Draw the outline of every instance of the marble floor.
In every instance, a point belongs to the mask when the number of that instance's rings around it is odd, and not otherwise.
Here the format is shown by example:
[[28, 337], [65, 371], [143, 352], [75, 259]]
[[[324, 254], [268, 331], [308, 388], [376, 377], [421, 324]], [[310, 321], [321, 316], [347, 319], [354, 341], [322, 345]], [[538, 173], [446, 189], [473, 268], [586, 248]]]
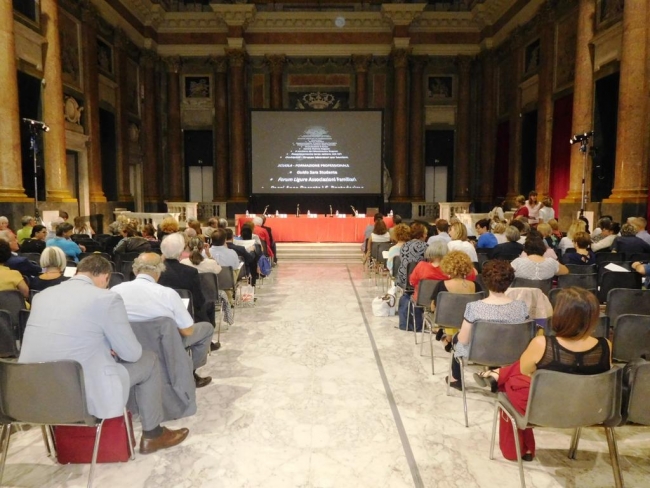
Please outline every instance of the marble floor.
[[[380, 291], [362, 272], [361, 264], [281, 264], [259, 289], [256, 307], [237, 309], [236, 322], [221, 338], [223, 349], [212, 355], [202, 373], [213, 375], [213, 383], [197, 392], [198, 414], [169, 424], [189, 427], [191, 436], [179, 447], [144, 456], [126, 464], [98, 464], [95, 487], [340, 487], [347, 488], [376, 487], [519, 487], [517, 464], [502, 459], [497, 446], [493, 462], [488, 459], [493, 400], [487, 392], [474, 387], [468, 373], [469, 428], [464, 427], [460, 392], [447, 396], [443, 381], [449, 355], [435, 343], [436, 376], [431, 375], [429, 357], [419, 355], [412, 334], [396, 330], [397, 317], [381, 318], [372, 316], [370, 302]], [[524, 466], [528, 488], [594, 488], [614, 486], [603, 429], [584, 429], [576, 461], [565, 458], [570, 439], [569, 431], [537, 429], [538, 458]], [[47, 457], [38, 429], [13, 434], [3, 482], [8, 487], [81, 487], [86, 485], [88, 466], [59, 465]], [[650, 429], [625, 427], [616, 430], [626, 487], [650, 487]]]

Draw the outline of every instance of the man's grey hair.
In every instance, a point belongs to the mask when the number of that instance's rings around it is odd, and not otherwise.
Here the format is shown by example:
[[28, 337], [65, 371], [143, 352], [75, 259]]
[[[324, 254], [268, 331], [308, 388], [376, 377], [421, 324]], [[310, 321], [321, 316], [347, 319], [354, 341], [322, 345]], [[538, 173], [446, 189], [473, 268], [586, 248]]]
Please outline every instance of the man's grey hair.
[[433, 260], [438, 257], [442, 258], [446, 255], [448, 251], [448, 247], [445, 241], [439, 240], [434, 240], [427, 248], [424, 254], [424, 258], [429, 262]]
[[5, 216], [0, 216], [0, 222], [3, 222], [8, 223], [9, 221], [7, 217]]
[[28, 215], [21, 217], [21, 222], [22, 226], [24, 226], [28, 225], [30, 221], [35, 220], [34, 217]]
[[186, 246], [185, 239], [181, 233], [174, 233], [165, 237], [162, 242], [160, 247], [162, 253], [166, 259], [178, 259]]
[[0, 231], [0, 240], [5, 240], [3, 241], [9, 242], [11, 241], [11, 237], [13, 234], [8, 230], [4, 230]]
[[220, 218], [218, 221], [218, 227], [224, 229], [228, 227], [228, 221], [224, 218]]
[[158, 258], [157, 262], [148, 262], [142, 258], [142, 254], [136, 258], [133, 263], [132, 268], [134, 274], [137, 275], [141, 273], [152, 274], [156, 274], [160, 275], [164, 272], [166, 268], [164, 263], [162, 259], [156, 254]]
[[252, 220], [256, 227], [257, 226], [262, 226], [263, 222], [264, 222], [262, 218], [258, 216], [257, 216], [252, 219]]
[[512, 226], [508, 226], [505, 231], [504, 234], [508, 241], [511, 242], [517, 242], [520, 238], [521, 236], [519, 231], [516, 227]]
[[208, 220], [208, 226], [215, 228], [218, 226], [219, 220], [218, 218], [214, 217], [213, 217]]

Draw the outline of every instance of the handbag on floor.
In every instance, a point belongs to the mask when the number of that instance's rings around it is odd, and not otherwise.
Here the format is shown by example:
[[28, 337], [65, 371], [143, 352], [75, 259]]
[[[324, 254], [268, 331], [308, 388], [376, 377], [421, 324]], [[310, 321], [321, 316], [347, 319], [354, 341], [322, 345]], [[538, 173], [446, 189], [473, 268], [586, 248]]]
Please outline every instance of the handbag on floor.
[[383, 317], [391, 316], [395, 315], [395, 305], [396, 303], [395, 296], [390, 294], [385, 295], [380, 297], [375, 297], [372, 302], [372, 310], [374, 316]]
[[[83, 426], [55, 426], [54, 431], [54, 438], [57, 454], [57, 459], [60, 464], [87, 464], [91, 463], [97, 427]], [[97, 463], [127, 462], [130, 458], [128, 434], [123, 416], [104, 420], [101, 433], [97, 458]], [[128, 412], [128, 419], [130, 426], [131, 437], [130, 442], [135, 448], [136, 442], [133, 432], [131, 412]]]

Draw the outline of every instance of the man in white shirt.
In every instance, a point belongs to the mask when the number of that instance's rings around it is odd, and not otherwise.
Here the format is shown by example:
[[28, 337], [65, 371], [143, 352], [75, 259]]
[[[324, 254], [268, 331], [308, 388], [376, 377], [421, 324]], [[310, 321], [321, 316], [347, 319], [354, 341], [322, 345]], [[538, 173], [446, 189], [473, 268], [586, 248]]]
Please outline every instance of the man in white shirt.
[[616, 235], [613, 229], [613, 223], [609, 220], [604, 220], [604, 219], [600, 221], [601, 234], [599, 235], [603, 236], [596, 242], [591, 244], [591, 248], [593, 252], [601, 251], [603, 250], [608, 251], [611, 247], [616, 237]]
[[438, 234], [429, 238], [426, 244], [431, 245], [434, 241], [439, 241], [443, 242], [447, 244], [452, 240], [448, 233], [449, 228], [449, 224], [447, 220], [443, 219], [438, 219], [435, 224]]
[[646, 231], [647, 224], [647, 220], [642, 217], [632, 217], [627, 220], [636, 228], [637, 232], [636, 237], [640, 238], [649, 244], [650, 244], [650, 234]]
[[212, 235], [212, 247], [209, 249], [212, 256], [222, 267], [229, 266], [236, 270], [239, 268], [239, 258], [236, 252], [230, 249], [226, 245], [226, 233], [224, 229], [218, 228]]
[[213, 379], [209, 376], [201, 377], [196, 374], [196, 370], [206, 364], [208, 352], [211, 347], [211, 341], [214, 330], [211, 324], [207, 322], [195, 323], [177, 292], [171, 288], [160, 285], [157, 282], [165, 268], [164, 264], [160, 255], [153, 253], [142, 253], [133, 261], [133, 269], [136, 279], [113, 287], [111, 291], [119, 294], [123, 299], [129, 322], [141, 322], [150, 320], [160, 317], [170, 317], [176, 322], [185, 348], [191, 348], [195, 382], [197, 389], [206, 386]]

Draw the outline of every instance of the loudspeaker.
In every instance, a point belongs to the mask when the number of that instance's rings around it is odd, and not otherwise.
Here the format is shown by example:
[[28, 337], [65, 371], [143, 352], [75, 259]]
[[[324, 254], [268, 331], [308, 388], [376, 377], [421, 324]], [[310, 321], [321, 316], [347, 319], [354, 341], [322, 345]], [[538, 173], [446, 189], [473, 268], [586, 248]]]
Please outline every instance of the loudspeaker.
[[214, 162], [213, 135], [212, 130], [184, 130], [184, 153], [186, 166], [213, 166]]
[[452, 130], [427, 130], [425, 134], [425, 166], [453, 166], [454, 160], [454, 144], [455, 132]]

